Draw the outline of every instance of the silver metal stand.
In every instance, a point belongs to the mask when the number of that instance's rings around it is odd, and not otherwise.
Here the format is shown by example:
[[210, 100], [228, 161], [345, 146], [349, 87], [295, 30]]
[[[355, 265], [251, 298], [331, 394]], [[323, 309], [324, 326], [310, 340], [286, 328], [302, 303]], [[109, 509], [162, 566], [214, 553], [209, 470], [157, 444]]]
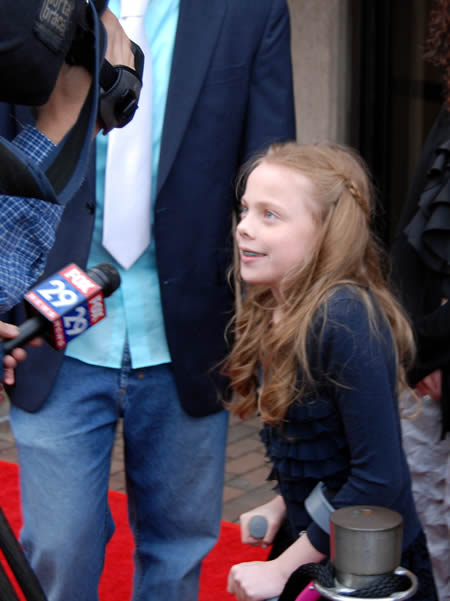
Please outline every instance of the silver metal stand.
[[[407, 577], [410, 581], [410, 587], [406, 590], [386, 596], [376, 596], [377, 601], [399, 601], [409, 598], [416, 592], [418, 584], [416, 576], [411, 572], [399, 566], [401, 559], [403, 527], [403, 518], [396, 512], [382, 507], [372, 506], [353, 506], [334, 511], [330, 517], [330, 540], [331, 560], [335, 569], [335, 587], [325, 587], [315, 580], [314, 587], [322, 596], [335, 601], [349, 601], [349, 597], [342, 593], [349, 593], [371, 585], [393, 576]], [[364, 601], [358, 597], [351, 597], [351, 601]]]

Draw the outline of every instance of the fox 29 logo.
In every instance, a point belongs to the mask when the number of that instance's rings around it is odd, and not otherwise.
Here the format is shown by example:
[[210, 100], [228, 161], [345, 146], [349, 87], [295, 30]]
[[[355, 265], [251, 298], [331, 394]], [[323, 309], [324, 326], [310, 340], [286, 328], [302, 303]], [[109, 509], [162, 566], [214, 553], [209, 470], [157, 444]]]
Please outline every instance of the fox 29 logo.
[[71, 340], [105, 317], [105, 310], [102, 290], [100, 286], [92, 280], [80, 269], [72, 263], [55, 275], [39, 284], [27, 294], [26, 298], [31, 305], [53, 323], [53, 329], [54, 343], [57, 348], [62, 348]]

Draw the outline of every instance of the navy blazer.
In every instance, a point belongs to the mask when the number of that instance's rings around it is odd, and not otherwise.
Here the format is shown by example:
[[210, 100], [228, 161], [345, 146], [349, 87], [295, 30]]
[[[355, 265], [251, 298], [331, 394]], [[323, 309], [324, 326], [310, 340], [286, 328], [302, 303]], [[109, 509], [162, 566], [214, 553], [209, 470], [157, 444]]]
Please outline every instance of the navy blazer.
[[[220, 397], [226, 391], [226, 380], [218, 374], [217, 365], [227, 353], [224, 329], [232, 315], [233, 301], [226, 274], [232, 258], [231, 221], [236, 171], [243, 161], [272, 142], [295, 138], [295, 130], [288, 8], [285, 0], [181, 0], [162, 138], [153, 233], [155, 241], [165, 327], [179, 396], [184, 409], [192, 416], [206, 415], [221, 409]], [[50, 274], [72, 261], [84, 267], [88, 256], [94, 216], [94, 172], [93, 168], [79, 193], [66, 209], [47, 265], [46, 274]], [[37, 411], [49, 394], [64, 355], [46, 346], [29, 350], [29, 358], [16, 371], [17, 384], [10, 392], [13, 402], [28, 411]], [[19, 307], [14, 318], [20, 322], [24, 318]]]

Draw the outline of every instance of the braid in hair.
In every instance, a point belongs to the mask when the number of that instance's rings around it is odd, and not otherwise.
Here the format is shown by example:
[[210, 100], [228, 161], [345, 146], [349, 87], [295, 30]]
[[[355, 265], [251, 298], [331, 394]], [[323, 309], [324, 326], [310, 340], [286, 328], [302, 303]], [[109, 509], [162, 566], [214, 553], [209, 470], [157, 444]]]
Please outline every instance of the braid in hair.
[[369, 221], [371, 216], [369, 205], [367, 201], [361, 194], [357, 186], [354, 181], [345, 175], [341, 173], [337, 173], [338, 177], [340, 177], [348, 191], [354, 199], [366, 216]]

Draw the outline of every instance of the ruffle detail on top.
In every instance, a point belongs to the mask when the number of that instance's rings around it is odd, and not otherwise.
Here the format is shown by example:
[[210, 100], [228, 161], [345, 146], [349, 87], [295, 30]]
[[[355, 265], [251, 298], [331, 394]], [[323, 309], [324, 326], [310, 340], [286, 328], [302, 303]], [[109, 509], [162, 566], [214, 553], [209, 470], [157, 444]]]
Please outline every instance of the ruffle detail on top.
[[347, 478], [349, 469], [349, 456], [342, 424], [333, 402], [327, 399], [319, 399], [314, 402], [302, 405], [298, 403], [291, 406], [282, 425], [274, 427], [266, 424], [261, 433], [261, 438], [266, 447], [267, 455], [272, 461], [273, 468], [272, 477], [278, 479], [281, 492], [286, 499], [290, 498], [294, 501], [302, 503], [317, 482], [322, 481], [331, 489], [340, 488]]
[[404, 231], [410, 244], [414, 247], [425, 264], [434, 271], [450, 277], [450, 140], [448, 140], [435, 149], [435, 159], [427, 174], [427, 181], [418, 203], [418, 210]]
[[271, 459], [273, 468], [269, 478], [277, 480], [279, 491], [287, 505], [288, 522], [294, 538], [310, 524], [311, 520], [304, 507], [304, 501], [319, 481], [323, 481], [329, 491], [336, 491], [341, 488], [348, 478], [350, 461], [342, 424], [336, 408], [331, 399], [320, 398], [315, 401], [302, 404], [296, 403], [290, 407], [285, 420], [280, 426], [265, 425], [261, 433], [261, 438], [266, 448], [267, 456]]

